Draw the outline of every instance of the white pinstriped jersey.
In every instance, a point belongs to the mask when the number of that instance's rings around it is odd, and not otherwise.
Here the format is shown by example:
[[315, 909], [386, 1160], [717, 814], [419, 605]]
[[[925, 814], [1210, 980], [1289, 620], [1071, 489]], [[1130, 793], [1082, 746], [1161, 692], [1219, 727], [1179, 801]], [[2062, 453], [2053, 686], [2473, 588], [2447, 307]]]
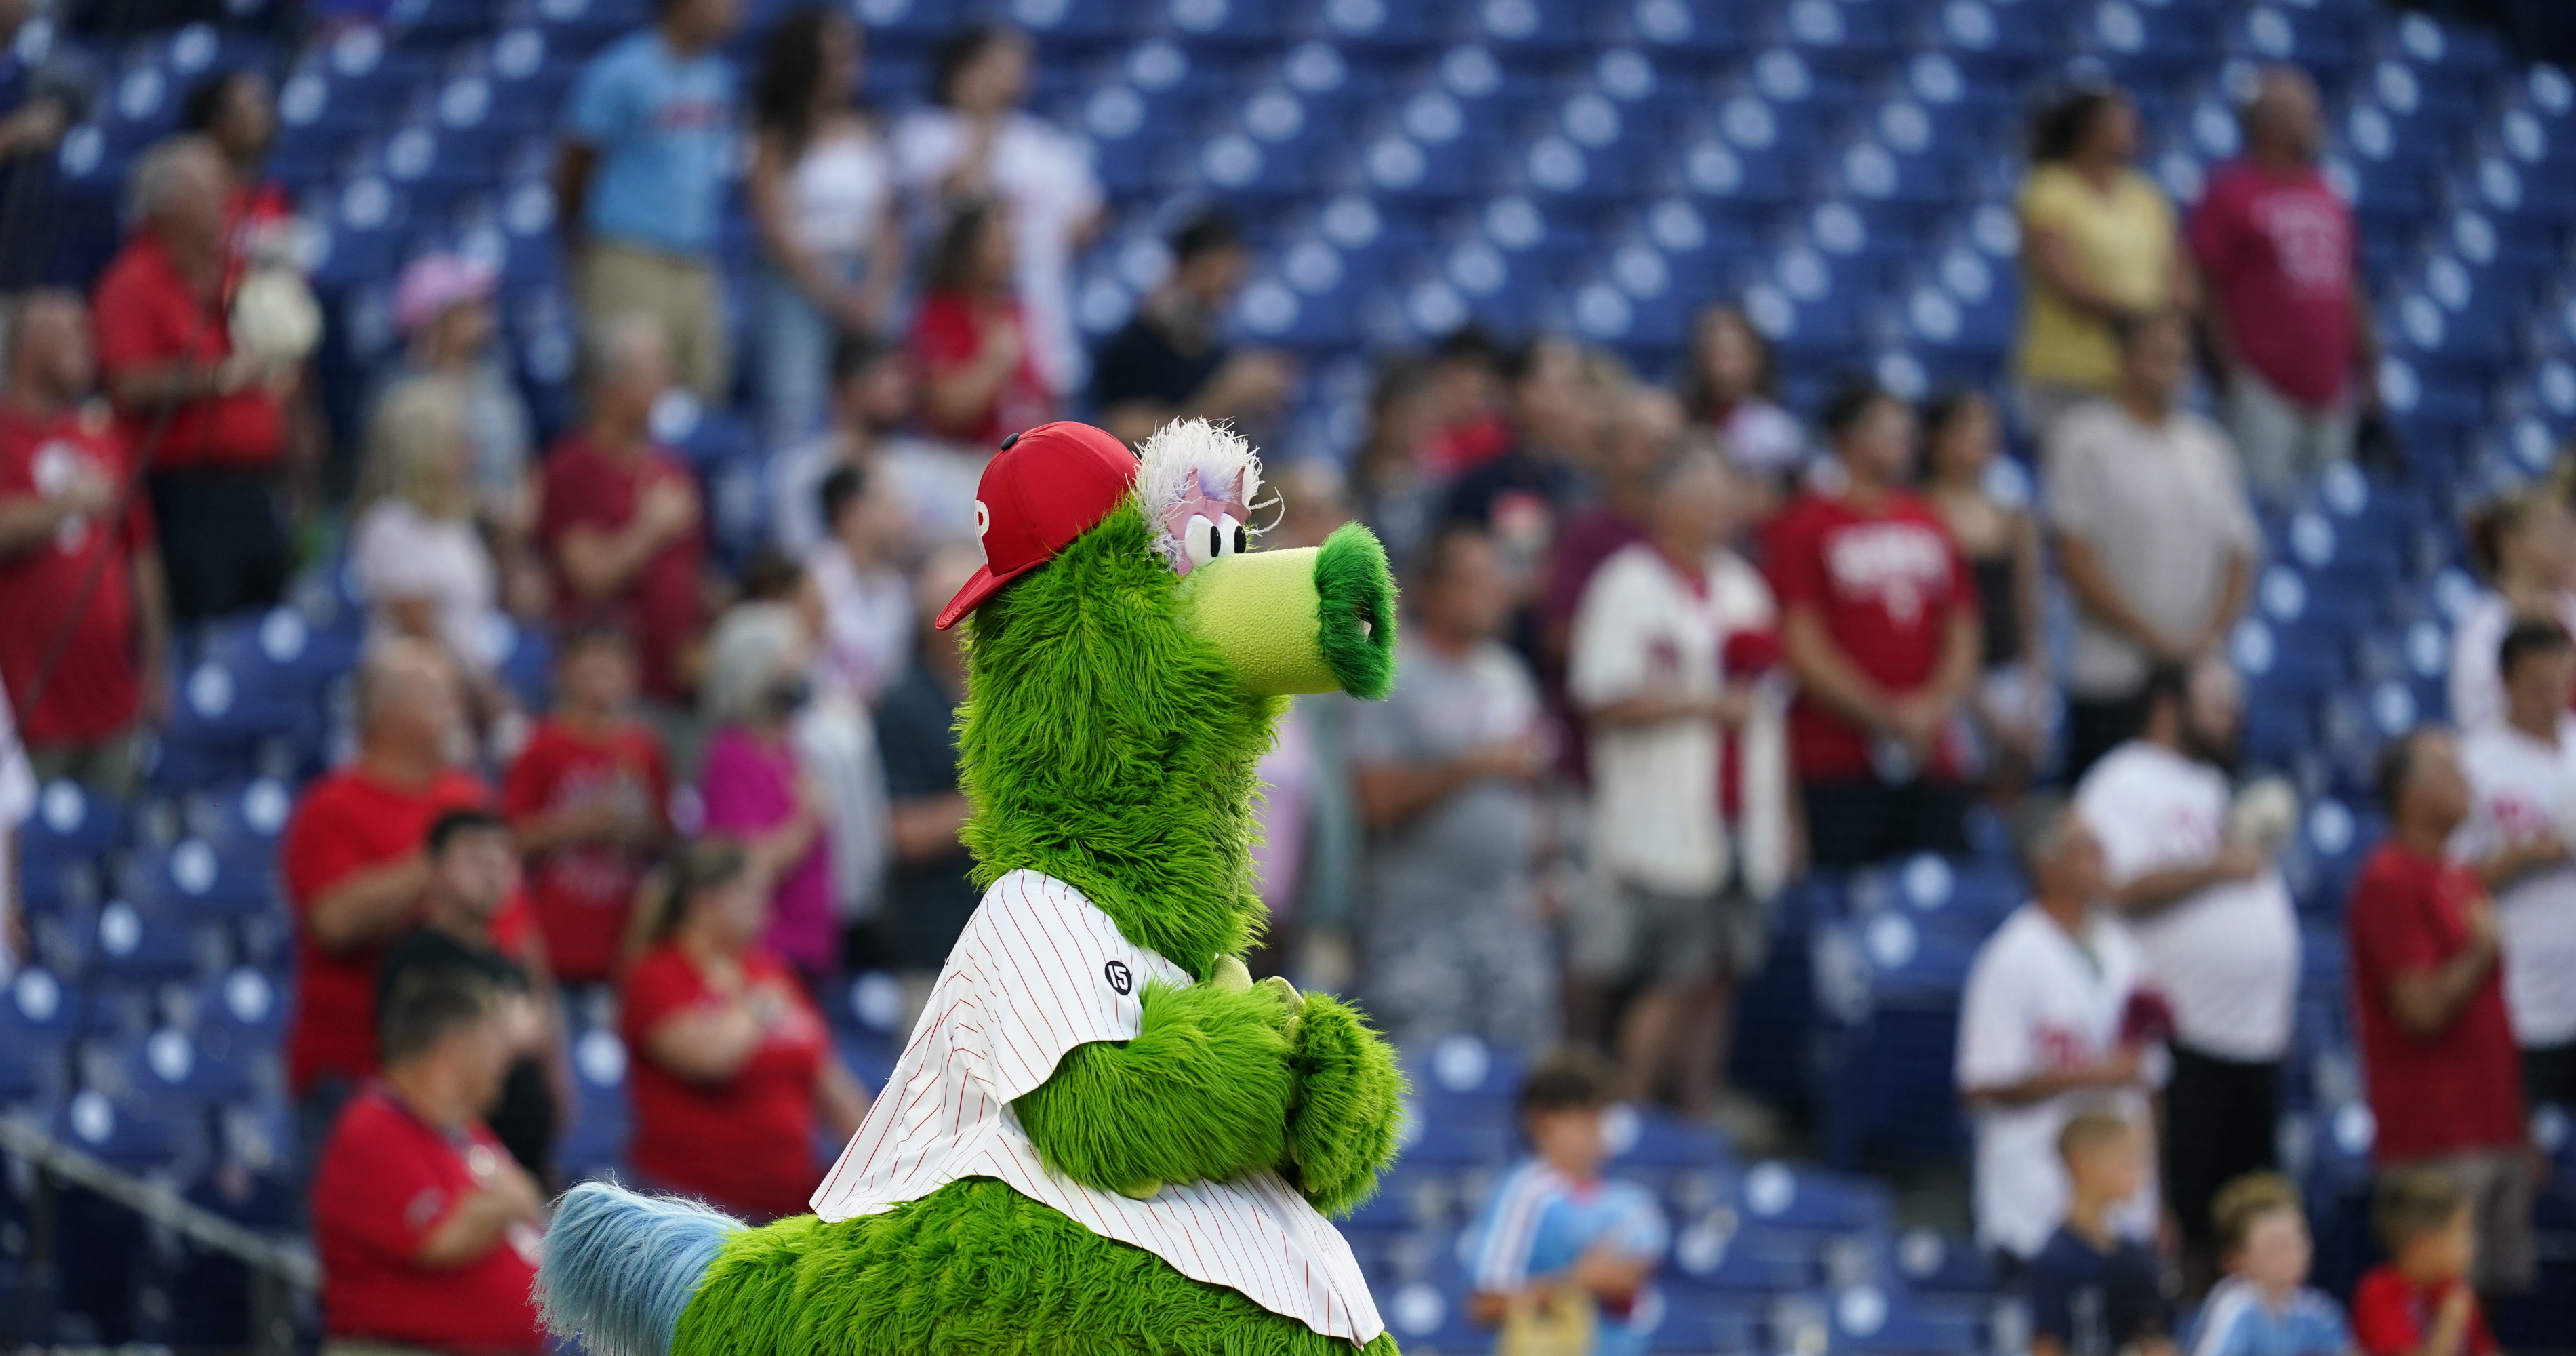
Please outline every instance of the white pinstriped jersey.
[[965, 1176], [993, 1177], [1109, 1238], [1147, 1249], [1193, 1279], [1238, 1290], [1268, 1310], [1297, 1319], [1318, 1333], [1365, 1345], [1384, 1328], [1348, 1245], [1328, 1221], [1271, 1170], [1223, 1182], [1168, 1184], [1149, 1201], [1091, 1190], [1047, 1170], [1010, 1104], [1049, 1079], [1062, 1056], [1083, 1043], [1132, 1040], [1140, 1031], [1143, 988], [1149, 981], [1186, 987], [1190, 975], [1159, 955], [1127, 942], [1110, 919], [1069, 884], [1023, 869], [993, 883], [952, 951], [912, 1039], [866, 1120], [810, 1202], [827, 1223], [885, 1211]]

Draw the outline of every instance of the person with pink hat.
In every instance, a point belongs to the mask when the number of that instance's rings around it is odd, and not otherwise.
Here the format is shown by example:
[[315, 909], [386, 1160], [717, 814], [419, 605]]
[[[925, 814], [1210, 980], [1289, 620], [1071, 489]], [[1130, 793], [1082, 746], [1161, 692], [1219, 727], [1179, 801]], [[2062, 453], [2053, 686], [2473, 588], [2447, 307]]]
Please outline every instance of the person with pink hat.
[[531, 416], [512, 379], [498, 339], [497, 317], [492, 303], [499, 279], [490, 263], [462, 254], [439, 252], [414, 258], [399, 275], [390, 304], [395, 330], [408, 341], [395, 366], [379, 383], [370, 406], [406, 377], [436, 376], [455, 382], [463, 399], [472, 460], [475, 512], [507, 559], [531, 528], [535, 499]]

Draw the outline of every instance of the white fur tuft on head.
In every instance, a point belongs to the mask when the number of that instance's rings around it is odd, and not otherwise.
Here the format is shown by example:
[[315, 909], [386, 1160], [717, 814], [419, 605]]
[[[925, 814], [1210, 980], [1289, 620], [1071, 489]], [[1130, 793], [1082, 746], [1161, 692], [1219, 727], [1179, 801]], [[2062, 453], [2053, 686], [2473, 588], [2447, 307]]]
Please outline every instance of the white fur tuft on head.
[[1251, 534], [1261, 531], [1250, 523], [1262, 487], [1261, 462], [1250, 442], [1229, 427], [1198, 417], [1169, 422], [1142, 443], [1138, 489], [1142, 509], [1155, 532], [1158, 549], [1185, 575], [1192, 559], [1180, 541], [1180, 529], [1193, 513], [1203, 513], [1214, 522], [1216, 508], [1229, 513]]

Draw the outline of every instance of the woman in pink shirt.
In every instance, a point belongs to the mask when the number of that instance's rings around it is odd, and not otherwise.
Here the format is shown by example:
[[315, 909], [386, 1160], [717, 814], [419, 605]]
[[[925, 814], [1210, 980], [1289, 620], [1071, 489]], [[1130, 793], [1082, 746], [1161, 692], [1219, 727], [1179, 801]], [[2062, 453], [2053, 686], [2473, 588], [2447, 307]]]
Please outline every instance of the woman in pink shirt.
[[795, 967], [811, 985], [833, 970], [837, 950], [823, 799], [799, 764], [789, 727], [809, 696], [810, 642], [803, 623], [789, 604], [749, 602], [725, 614], [710, 640], [703, 695], [705, 711], [715, 730], [704, 751], [700, 784], [706, 832], [728, 836], [744, 844], [756, 875], [768, 882], [771, 916], [763, 945]]

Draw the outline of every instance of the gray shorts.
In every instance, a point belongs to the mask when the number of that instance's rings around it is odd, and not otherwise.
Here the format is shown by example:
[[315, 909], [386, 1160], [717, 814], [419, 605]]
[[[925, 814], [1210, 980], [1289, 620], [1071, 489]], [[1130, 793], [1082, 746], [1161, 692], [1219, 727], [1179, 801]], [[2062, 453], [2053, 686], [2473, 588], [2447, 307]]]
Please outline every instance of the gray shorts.
[[1639, 980], [1662, 983], [1696, 980], [1720, 966], [1727, 975], [1741, 980], [1760, 969], [1765, 952], [1767, 923], [1763, 903], [1736, 884], [1708, 893], [1674, 893], [1626, 881], [1610, 881], [1584, 892], [1568, 914], [1568, 968], [1585, 979], [1615, 984]]
[[2466, 1195], [2472, 1210], [2477, 1246], [2472, 1277], [2475, 1289], [2484, 1294], [2517, 1293], [2530, 1289], [2536, 1278], [2537, 1261], [2534, 1216], [2534, 1188], [2529, 1153], [2520, 1147], [2499, 1147], [2395, 1161], [2381, 1165], [2383, 1171], [2430, 1169], [2451, 1174]]

